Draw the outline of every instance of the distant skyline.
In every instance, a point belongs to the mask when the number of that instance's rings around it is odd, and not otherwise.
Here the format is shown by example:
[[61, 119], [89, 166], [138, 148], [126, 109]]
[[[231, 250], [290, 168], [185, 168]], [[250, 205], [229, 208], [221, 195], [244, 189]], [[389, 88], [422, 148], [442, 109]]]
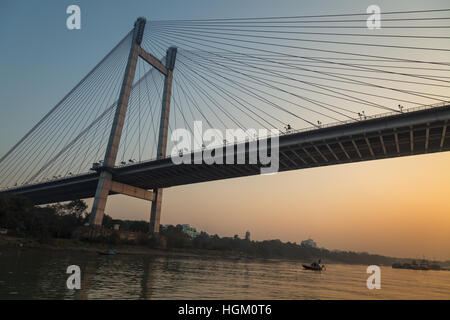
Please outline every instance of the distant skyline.
[[[270, 176], [257, 176], [203, 183], [165, 189], [164, 195], [161, 224], [188, 224], [212, 234], [223, 236], [244, 235], [249, 229], [253, 240], [277, 239], [299, 243], [311, 236], [321, 248], [360, 251], [390, 256], [450, 260], [450, 207], [448, 182], [450, 178], [450, 152], [442, 153], [354, 163], [286, 172]], [[0, 129], [0, 157], [4, 154], [38, 121], [130, 30], [137, 16], [145, 16], [150, 20], [303, 15], [364, 12], [369, 5], [376, 4], [386, 11], [393, 11], [449, 8], [448, 0], [422, 1], [355, 1], [278, 1], [258, 0], [202, 1], [198, 0], [154, 1], [43, 1], [39, 2], [2, 0], [0, 4]], [[106, 211], [112, 218], [149, 220], [150, 203], [118, 195], [109, 198]], [[66, 7], [72, 4], [80, 5], [82, 12], [82, 30], [71, 30], [66, 29]], [[442, 40], [441, 47], [450, 45], [448, 40]], [[447, 51], [441, 56], [450, 61]]]

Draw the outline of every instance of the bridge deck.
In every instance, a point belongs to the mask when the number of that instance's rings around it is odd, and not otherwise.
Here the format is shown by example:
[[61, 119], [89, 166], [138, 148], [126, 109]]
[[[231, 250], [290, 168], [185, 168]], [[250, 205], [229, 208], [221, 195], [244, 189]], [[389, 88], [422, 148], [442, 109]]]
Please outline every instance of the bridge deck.
[[[447, 128], [450, 118], [450, 105], [376, 118], [340, 125], [284, 135], [280, 136], [280, 152], [279, 171], [284, 171], [339, 164], [446, 151], [450, 150], [450, 134]], [[170, 158], [167, 158], [113, 168], [113, 180], [146, 189], [161, 187], [167, 187], [260, 174], [260, 166], [248, 164], [220, 165], [194, 164], [175, 165]], [[96, 189], [98, 174], [94, 172], [78, 176], [5, 190], [1, 193], [21, 194], [29, 198], [36, 204], [41, 204], [93, 197]]]

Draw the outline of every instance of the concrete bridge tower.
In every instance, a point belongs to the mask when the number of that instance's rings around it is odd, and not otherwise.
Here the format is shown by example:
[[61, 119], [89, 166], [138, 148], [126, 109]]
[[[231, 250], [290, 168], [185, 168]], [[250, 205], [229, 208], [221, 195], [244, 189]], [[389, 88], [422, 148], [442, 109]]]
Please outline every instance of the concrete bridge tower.
[[147, 52], [141, 47], [146, 21], [143, 17], [137, 19], [134, 25], [130, 50], [113, 122], [103, 164], [98, 170], [100, 176], [98, 182], [93, 205], [90, 217], [90, 226], [101, 226], [108, 196], [111, 192], [123, 194], [147, 200], [152, 202], [149, 232], [156, 235], [159, 231], [161, 209], [163, 189], [159, 188], [152, 191], [142, 189], [114, 181], [113, 170], [115, 164], [128, 105], [138, 59], [140, 57], [160, 72], [165, 76], [158, 144], [157, 149], [157, 157], [160, 159], [166, 156], [167, 141], [173, 71], [175, 64], [177, 49], [176, 47], [170, 47], [167, 51], [165, 65], [158, 59]]

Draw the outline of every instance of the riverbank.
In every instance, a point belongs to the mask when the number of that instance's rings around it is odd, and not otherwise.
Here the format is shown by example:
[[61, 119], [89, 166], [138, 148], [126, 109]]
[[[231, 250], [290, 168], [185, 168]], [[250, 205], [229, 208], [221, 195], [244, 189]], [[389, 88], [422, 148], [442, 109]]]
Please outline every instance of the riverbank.
[[[232, 252], [212, 250], [190, 249], [161, 249], [149, 248], [144, 245], [134, 244], [135, 245], [121, 244], [117, 244], [113, 245], [104, 243], [92, 243], [75, 239], [50, 239], [43, 243], [33, 238], [28, 238], [0, 235], [0, 248], [19, 248], [25, 250], [38, 250], [42, 249], [47, 250], [73, 251], [94, 253], [103, 252], [110, 249], [114, 249], [116, 254], [125, 255], [152, 255], [194, 257], [216, 258], [233, 259], [261, 259], [252, 257], [245, 257], [236, 252]], [[262, 259], [265, 260], [290, 260], [288, 259]]]
[[[63, 251], [69, 251], [91, 253], [105, 252], [111, 249], [115, 250], [116, 254], [123, 255], [155, 256], [192, 257], [214, 259], [221, 259], [237, 261], [284, 262], [310, 263], [320, 258], [327, 264], [368, 265], [362, 261], [354, 263], [349, 263], [344, 261], [329, 259], [324, 259], [320, 257], [316, 257], [308, 260], [283, 257], [270, 257], [250, 256], [238, 251], [230, 251], [214, 250], [191, 248], [173, 248], [169, 249], [153, 248], [140, 244], [125, 244], [123, 243], [113, 244], [83, 241], [76, 239], [65, 239], [53, 238], [47, 239], [44, 243], [34, 238], [10, 236], [11, 235], [0, 235], [0, 250], [3, 248], [18, 248], [21, 250], [40, 250]], [[396, 261], [408, 261], [412, 259], [388, 257]], [[443, 268], [440, 270], [450, 270], [448, 263], [441, 263]], [[380, 266], [391, 266], [391, 263], [379, 263]]]
[[[219, 259], [247, 261], [262, 261], [266, 262], [271, 261], [276, 262], [276, 261], [299, 262], [309, 263], [311, 261], [305, 261], [297, 259], [253, 257], [244, 255], [238, 252], [200, 249], [181, 249], [177, 248], [169, 249], [163, 249], [149, 248], [144, 245], [134, 244], [135, 245], [123, 244], [117, 244], [113, 245], [104, 243], [94, 243], [73, 239], [58, 239], [52, 238], [43, 243], [33, 238], [29, 238], [0, 235], [0, 248], [19, 248], [22, 250], [43, 250], [66, 251], [72, 251], [90, 253], [104, 252], [110, 249], [114, 249], [116, 254], [125, 255], [169, 256], [184, 257], [212, 258]], [[343, 263], [338, 261], [325, 261], [328, 263]]]
[[[44, 250], [67, 251], [73, 251], [91, 253], [103, 252], [113, 248], [117, 254], [124, 255], [138, 255], [161, 256], [194, 257], [223, 259], [230, 260], [253, 261], [282, 261], [310, 263], [312, 261], [306, 261], [299, 259], [264, 257], [254, 257], [242, 254], [243, 253], [232, 251], [225, 251], [201, 249], [178, 249], [180, 248], [164, 249], [150, 248], [143, 245], [135, 244], [131, 245], [127, 244], [117, 244], [113, 245], [104, 243], [94, 243], [73, 239], [49, 239], [44, 243], [32, 238], [28, 238], [0, 235], [0, 248], [19, 248], [23, 250]], [[341, 264], [344, 262], [338, 261], [327, 260], [326, 263], [331, 264]]]
[[[76, 200], [69, 203], [43, 207], [34, 206], [29, 200], [17, 196], [5, 195], [0, 195], [0, 238], [0, 245], [33, 249], [70, 250], [86, 251], [93, 252], [114, 249], [121, 254], [180, 255], [228, 258], [238, 260], [288, 261], [309, 263], [320, 259], [326, 263], [339, 263], [355, 265], [369, 265], [390, 266], [394, 263], [409, 263], [412, 259], [388, 257], [378, 254], [374, 254], [344, 250], [331, 250], [308, 244], [292, 242], [284, 242], [279, 239], [261, 240], [252, 240], [248, 237], [242, 239], [237, 235], [230, 237], [221, 237], [216, 234], [211, 235], [203, 231], [193, 238], [185, 232], [182, 225], [168, 225], [160, 227], [158, 238], [148, 236], [148, 221], [137, 221], [114, 219], [105, 214], [102, 226], [95, 228], [88, 228], [89, 215], [87, 211], [87, 204], [80, 200]], [[450, 265], [450, 261], [443, 262], [432, 261], [446, 266]]]

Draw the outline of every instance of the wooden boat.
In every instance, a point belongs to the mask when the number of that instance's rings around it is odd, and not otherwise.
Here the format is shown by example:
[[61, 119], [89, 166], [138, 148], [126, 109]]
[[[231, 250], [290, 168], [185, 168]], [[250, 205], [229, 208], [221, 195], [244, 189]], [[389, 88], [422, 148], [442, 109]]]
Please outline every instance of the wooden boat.
[[325, 270], [325, 266], [323, 265], [308, 265], [302, 264], [303, 268], [306, 270], [322, 271]]
[[97, 251], [98, 254], [103, 255], [115, 255], [116, 253], [116, 251], [111, 249], [112, 250], [102, 251]]
[[392, 268], [398, 269], [402, 269], [421, 270], [439, 270], [442, 268], [437, 264], [432, 264], [430, 265], [427, 260], [423, 260], [420, 264], [415, 261], [412, 261], [412, 263], [394, 263], [392, 264]]

